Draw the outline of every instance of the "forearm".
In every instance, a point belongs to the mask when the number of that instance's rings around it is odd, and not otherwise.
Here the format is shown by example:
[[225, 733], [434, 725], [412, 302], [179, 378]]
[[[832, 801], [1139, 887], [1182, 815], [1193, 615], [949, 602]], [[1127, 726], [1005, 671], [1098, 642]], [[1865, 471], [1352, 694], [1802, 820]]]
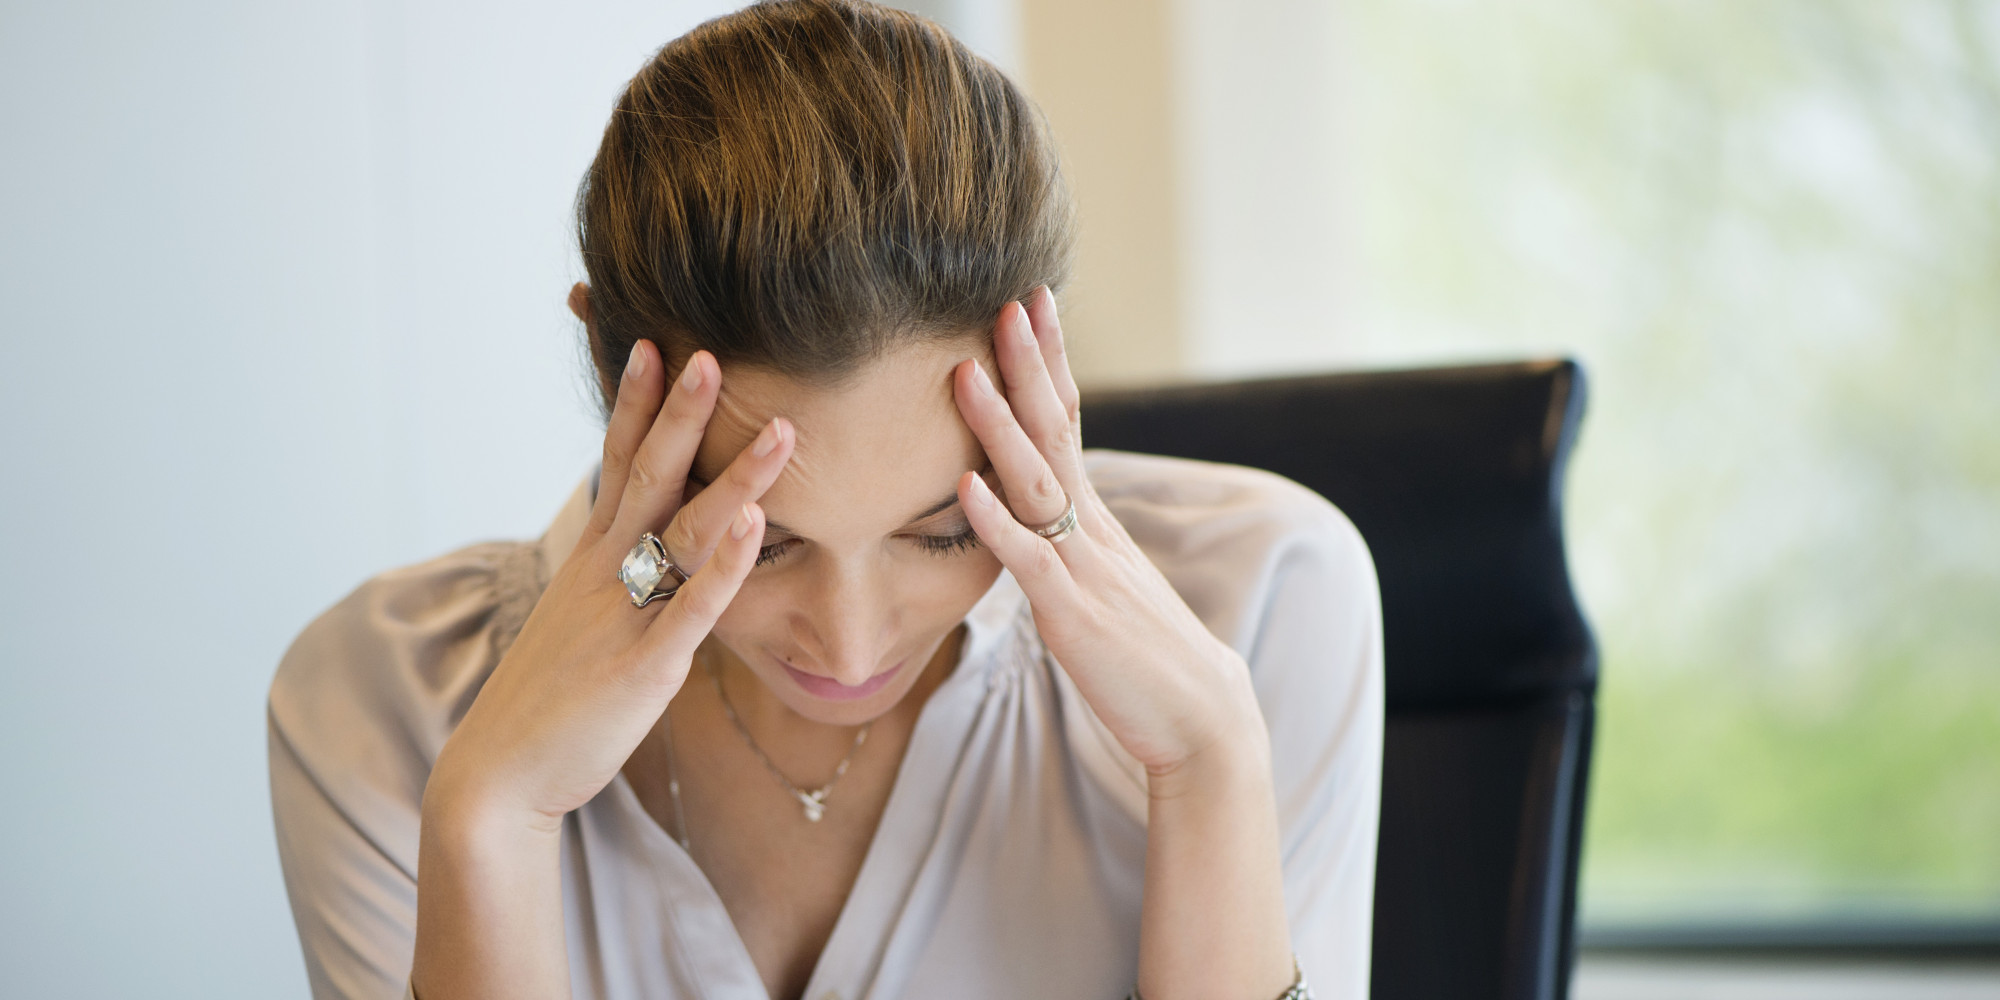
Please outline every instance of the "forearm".
[[1215, 746], [1169, 774], [1152, 774], [1138, 984], [1144, 1000], [1177, 1000], [1181, 998], [1265, 1000], [1279, 996], [1293, 981], [1293, 962], [1283, 892], [1278, 829], [1267, 736], [1260, 724], [1235, 742]]
[[559, 865], [560, 825], [543, 819], [519, 820], [426, 794], [420, 842], [416, 947], [412, 983], [420, 1000], [453, 1000], [457, 998], [564, 998], [569, 996]]

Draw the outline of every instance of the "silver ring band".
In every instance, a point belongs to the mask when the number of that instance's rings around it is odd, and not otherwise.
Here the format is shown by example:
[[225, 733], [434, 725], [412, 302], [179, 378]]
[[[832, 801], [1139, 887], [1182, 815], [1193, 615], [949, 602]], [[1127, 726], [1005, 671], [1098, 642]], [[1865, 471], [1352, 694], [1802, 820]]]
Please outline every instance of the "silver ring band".
[[617, 576], [628, 592], [635, 607], [643, 607], [655, 600], [672, 597], [690, 577], [668, 558], [662, 542], [654, 533], [646, 532], [621, 562]]
[[1054, 521], [1040, 528], [1031, 529], [1037, 535], [1046, 539], [1052, 543], [1057, 543], [1068, 537], [1077, 527], [1077, 516], [1074, 502], [1071, 498], [1064, 513]]

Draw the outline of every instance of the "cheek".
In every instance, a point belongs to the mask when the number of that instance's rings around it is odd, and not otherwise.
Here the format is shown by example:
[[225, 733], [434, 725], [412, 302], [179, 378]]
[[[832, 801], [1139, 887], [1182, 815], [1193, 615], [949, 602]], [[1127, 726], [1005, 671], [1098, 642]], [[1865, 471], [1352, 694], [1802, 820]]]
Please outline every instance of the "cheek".
[[990, 588], [1000, 573], [1001, 563], [984, 547], [965, 552], [950, 558], [922, 555], [895, 581], [894, 590], [905, 608], [922, 609], [926, 623], [939, 631], [955, 626]]
[[744, 649], [758, 644], [755, 640], [783, 632], [788, 608], [792, 606], [784, 587], [771, 585], [768, 579], [760, 579], [761, 574], [753, 571], [711, 630], [711, 635], [732, 649]]

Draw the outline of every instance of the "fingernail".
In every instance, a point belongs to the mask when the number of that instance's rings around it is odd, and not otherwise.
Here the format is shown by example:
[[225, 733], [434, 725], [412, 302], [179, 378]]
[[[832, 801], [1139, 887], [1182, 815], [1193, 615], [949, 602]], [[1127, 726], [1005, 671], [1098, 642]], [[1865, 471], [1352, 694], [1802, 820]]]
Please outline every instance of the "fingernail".
[[[1055, 304], [1053, 300], [1053, 291], [1045, 285], [1040, 288], [1040, 294], [1052, 317], [1055, 312]], [[1063, 334], [1059, 322], [1056, 326], [1056, 338], [1059, 345], [1063, 342]]]
[[991, 380], [986, 373], [979, 361], [975, 360], [976, 380], [976, 385], [982, 395], [991, 396], [995, 394], [994, 388]]
[[635, 342], [628, 356], [628, 362], [625, 372], [625, 377], [629, 378], [636, 377], [644, 371], [644, 358], [640, 346], [640, 342]]
[[1013, 303], [1014, 308], [1012, 323], [1016, 338], [1025, 344], [1032, 345], [1036, 343], [1036, 338], [1025, 307], [1018, 303]]
[[731, 523], [730, 532], [732, 539], [741, 540], [748, 532], [752, 525], [752, 517], [749, 506], [747, 503], [740, 508], [738, 513]]
[[692, 392], [700, 386], [703, 378], [701, 368], [695, 357], [690, 357], [679, 383], [684, 391]]
[[975, 475], [971, 489], [975, 501], [982, 507], [991, 507], [994, 501], [993, 493], [982, 478]]
[[775, 417], [760, 433], [753, 445], [752, 452], [755, 457], [765, 457], [778, 445], [779, 433]]

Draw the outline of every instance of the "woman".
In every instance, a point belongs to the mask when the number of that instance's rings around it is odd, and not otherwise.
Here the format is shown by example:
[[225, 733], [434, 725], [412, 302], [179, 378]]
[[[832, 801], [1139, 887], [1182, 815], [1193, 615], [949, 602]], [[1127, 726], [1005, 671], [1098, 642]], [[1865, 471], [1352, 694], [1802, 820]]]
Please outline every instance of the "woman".
[[1010, 82], [927, 21], [853, 0], [766, 3], [708, 23], [665, 47], [623, 94], [578, 200], [587, 282], [572, 290], [609, 411], [602, 459], [538, 542], [481, 544], [371, 580], [309, 627], [286, 656], [271, 690], [271, 769], [281, 857], [316, 996], [713, 998], [1268, 997], [1365, 995], [1381, 736], [1381, 633], [1372, 567], [1357, 533], [1325, 500], [1274, 475], [1225, 466], [1079, 449], [1078, 408], [1054, 301], [1070, 260], [1070, 206], [1041, 120]]

